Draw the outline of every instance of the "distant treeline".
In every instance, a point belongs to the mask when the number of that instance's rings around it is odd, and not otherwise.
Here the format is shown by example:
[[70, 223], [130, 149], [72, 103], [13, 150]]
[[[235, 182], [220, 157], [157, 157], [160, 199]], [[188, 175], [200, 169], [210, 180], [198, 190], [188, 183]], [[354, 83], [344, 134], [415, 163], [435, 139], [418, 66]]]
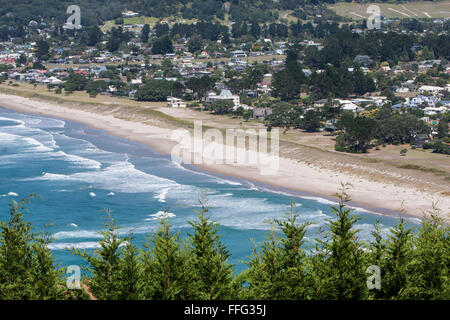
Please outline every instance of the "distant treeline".
[[191, 221], [192, 231], [184, 240], [171, 227], [168, 219], [162, 219], [158, 231], [148, 236], [148, 244], [142, 250], [133, 243], [132, 235], [121, 239], [111, 214], [107, 210], [106, 230], [102, 232], [103, 238], [99, 243], [101, 247], [93, 253], [72, 249], [73, 254], [81, 256], [85, 260], [87, 273], [81, 279], [81, 289], [68, 289], [63, 276], [66, 270], [56, 265], [52, 254], [47, 245], [52, 241], [48, 233], [34, 233], [31, 224], [24, 221], [25, 205], [29, 198], [11, 204], [9, 220], [0, 223], [0, 299], [150, 299], [154, 300], [187, 299], [299, 299], [304, 300], [339, 299], [450, 299], [450, 282], [449, 275], [450, 257], [449, 228], [437, 218], [436, 211], [429, 213], [415, 232], [407, 227], [403, 219], [385, 235], [378, 225], [374, 225], [372, 241], [361, 241], [355, 223], [360, 219], [344, 204], [349, 200], [344, 187], [339, 196], [339, 204], [331, 208], [334, 218], [328, 221], [327, 228], [313, 244], [306, 244], [307, 223], [299, 224], [294, 204], [285, 217], [272, 220], [272, 231], [268, 233], [265, 241], [254, 248], [253, 252], [246, 262], [248, 268], [238, 275], [234, 271], [234, 266], [228, 262], [229, 252], [220, 239], [218, 225], [207, 217], [208, 209], [203, 206], [195, 221]]
[[[98, 24], [99, 22], [118, 18], [125, 9], [137, 11], [142, 15], [162, 18], [172, 16], [181, 16], [188, 19], [194, 18], [203, 20], [224, 19], [227, 12], [234, 21], [257, 21], [261, 22], [276, 21], [279, 17], [277, 10], [297, 10], [307, 6], [314, 6], [339, 2], [335, 0], [284, 0], [276, 1], [238, 0], [168, 0], [164, 1], [156, 0], [54, 0], [50, 2], [45, 0], [0, 0], [0, 24], [8, 24], [13, 25], [19, 23], [28, 24], [30, 20], [50, 22], [54, 21], [61, 25], [67, 19], [66, 8], [71, 5], [79, 5], [82, 12], [82, 25]], [[360, 0], [355, 2], [369, 3], [374, 1]], [[393, 1], [379, 0], [375, 2], [397, 2]]]

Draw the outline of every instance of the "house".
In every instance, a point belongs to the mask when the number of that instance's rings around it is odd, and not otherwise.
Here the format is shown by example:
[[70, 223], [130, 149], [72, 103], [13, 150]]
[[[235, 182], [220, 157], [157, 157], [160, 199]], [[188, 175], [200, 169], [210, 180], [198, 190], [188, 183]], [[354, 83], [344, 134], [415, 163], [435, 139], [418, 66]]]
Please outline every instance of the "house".
[[431, 115], [444, 113], [447, 112], [447, 108], [446, 106], [443, 106], [439, 107], [427, 107], [423, 109], [425, 114], [427, 115]]
[[358, 108], [358, 106], [351, 101], [347, 100], [339, 100], [339, 99], [337, 100], [341, 106], [342, 110], [346, 110], [351, 111], [355, 113], [357, 112]]
[[416, 147], [423, 147], [424, 143], [430, 142], [428, 141], [430, 140], [428, 136], [429, 135], [423, 134], [415, 134], [411, 142], [411, 146]]
[[405, 93], [409, 92], [409, 89], [404, 87], [399, 87], [394, 90], [398, 93]]
[[178, 98], [172, 97], [167, 97], [167, 107], [180, 108], [186, 108], [186, 103], [182, 101], [183, 100]]
[[244, 51], [240, 50], [235, 50], [237, 51], [233, 51], [229, 54], [231, 54], [231, 57], [247, 57], [246, 53]]
[[416, 97], [410, 98], [406, 98], [405, 105], [412, 108], [417, 108], [423, 105], [424, 104], [431, 107], [434, 107], [437, 102], [437, 101], [436, 97], [432, 96], [426, 97], [428, 96], [419, 95]]
[[420, 94], [422, 94], [426, 93], [436, 95], [441, 91], [445, 90], [445, 89], [441, 87], [433, 86], [423, 85], [425, 86], [421, 86], [418, 90]]
[[203, 50], [199, 56], [199, 58], [204, 59], [204, 58], [208, 58], [210, 57], [208, 53], [209, 52], [204, 51]]
[[269, 115], [272, 114], [272, 109], [270, 108], [257, 108], [253, 109], [253, 119], [260, 120], [264, 121], [263, 120]]
[[230, 100], [234, 103], [234, 107], [236, 108], [239, 107], [240, 103], [240, 97], [237, 95], [233, 95], [230, 90], [224, 89], [223, 89], [219, 95], [213, 94], [208, 95], [206, 102], [210, 104], [216, 101], [223, 100]]
[[139, 13], [127, 10], [128, 11], [122, 12], [122, 17], [125, 18], [130, 18], [135, 17], [139, 15]]
[[48, 84], [59, 85], [64, 83], [65, 82], [55, 77], [49, 77], [48, 79], [44, 80], [43, 84]]

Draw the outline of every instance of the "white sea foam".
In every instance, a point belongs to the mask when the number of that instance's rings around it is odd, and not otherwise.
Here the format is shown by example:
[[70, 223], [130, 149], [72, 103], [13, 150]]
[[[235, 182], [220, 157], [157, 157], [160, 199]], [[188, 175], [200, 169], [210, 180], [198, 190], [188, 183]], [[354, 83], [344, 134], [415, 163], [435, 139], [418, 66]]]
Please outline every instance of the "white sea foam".
[[174, 181], [149, 174], [148, 174], [136, 169], [132, 164], [126, 161], [127, 162], [118, 162], [113, 165], [96, 170], [84, 172], [80, 172], [69, 175], [46, 173], [42, 176], [26, 179], [26, 181], [32, 180], [71, 181], [76, 181], [85, 182], [91, 184], [97, 188], [101, 188], [106, 190], [111, 189], [115, 192], [131, 193], [144, 192], [154, 192], [162, 188], [175, 187], [179, 187], [180, 185]]
[[155, 214], [148, 215], [152, 218], [146, 218], [147, 221], [160, 219], [171, 218], [176, 217], [176, 215], [172, 213], [163, 211], [160, 211]]
[[9, 193], [0, 195], [2, 197], [8, 197], [6, 196], [17, 197], [18, 195], [18, 194], [14, 192], [7, 192]]
[[334, 201], [333, 201], [323, 198], [319, 197], [307, 196], [300, 196], [301, 198], [309, 200], [312, 200], [322, 204], [335, 205], [338, 203]]
[[159, 192], [156, 196], [152, 197], [159, 200], [158, 201], [163, 203], [167, 201], [165, 200], [168, 193], [170, 189], [171, 188], [165, 188], [160, 191], [162, 192]]
[[113, 196], [116, 194], [114, 192], [110, 192], [106, 195], [109, 196]]
[[225, 179], [220, 178], [216, 178], [216, 179], [215, 183], [216, 182], [220, 184], [226, 184], [231, 185], [240, 186], [243, 184], [241, 183]]
[[102, 235], [95, 231], [79, 230], [77, 231], [61, 231], [54, 234], [53, 233], [53, 238], [58, 239], [65, 239], [86, 238], [102, 238]]
[[101, 246], [98, 242], [88, 241], [87, 242], [69, 243], [50, 243], [47, 247], [51, 250], [58, 250], [77, 249], [81, 249], [79, 250], [86, 249], [96, 249], [101, 247]]
[[76, 227], [78, 227], [78, 225], [74, 223], [70, 223], [69, 226]]
[[4, 128], [11, 127], [24, 127], [25, 122], [17, 119], [2, 117], [0, 115], [0, 120], [13, 122], [17, 123], [16, 125], [8, 126], [4, 126]]
[[67, 161], [72, 163], [76, 165], [77, 167], [95, 169], [100, 169], [102, 165], [99, 161], [94, 160], [87, 158], [71, 154], [68, 154], [62, 151], [58, 151], [54, 153], [53, 152], [52, 157], [59, 157], [63, 158], [64, 161]]
[[249, 186], [249, 188], [250, 190], [259, 191], [259, 188], [254, 184], [250, 182], [248, 182]]

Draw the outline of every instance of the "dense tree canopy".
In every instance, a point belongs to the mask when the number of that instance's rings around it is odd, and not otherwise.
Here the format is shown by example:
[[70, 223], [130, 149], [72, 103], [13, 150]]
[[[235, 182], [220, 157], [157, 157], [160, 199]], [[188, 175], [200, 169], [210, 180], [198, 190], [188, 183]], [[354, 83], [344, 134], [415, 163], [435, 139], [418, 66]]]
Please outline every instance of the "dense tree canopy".
[[[121, 236], [110, 211], [106, 211], [106, 222], [99, 248], [92, 253], [81, 250], [71, 250], [73, 254], [81, 256], [85, 260], [87, 273], [82, 274], [80, 289], [68, 289], [62, 276], [65, 271], [56, 264], [52, 254], [47, 246], [52, 240], [48, 234], [33, 233], [32, 225], [24, 221], [27, 200], [11, 203], [9, 221], [0, 221], [0, 299], [128, 299], [177, 300], [214, 299], [295, 299], [308, 300], [329, 299], [333, 300], [352, 299], [450, 299], [449, 264], [449, 227], [437, 218], [436, 212], [428, 212], [417, 230], [409, 229], [402, 218], [385, 236], [376, 224], [373, 230], [373, 240], [366, 242], [361, 240], [355, 224], [359, 219], [345, 203], [350, 200], [344, 188], [339, 195], [339, 203], [331, 208], [334, 218], [329, 220], [325, 232], [312, 248], [306, 244], [308, 223], [298, 224], [294, 203], [284, 217], [269, 222], [274, 227], [262, 244], [256, 247], [246, 263], [248, 268], [239, 274], [233, 274], [233, 265], [228, 263], [229, 253], [220, 239], [218, 225], [207, 216], [208, 210], [203, 205], [196, 220], [190, 222], [192, 230], [185, 239], [181, 239], [178, 233], [172, 230], [168, 218], [161, 219], [159, 229], [150, 235], [148, 244], [139, 249], [133, 242], [133, 236]], [[381, 272], [381, 287], [372, 289], [367, 286], [369, 266], [377, 266]]]

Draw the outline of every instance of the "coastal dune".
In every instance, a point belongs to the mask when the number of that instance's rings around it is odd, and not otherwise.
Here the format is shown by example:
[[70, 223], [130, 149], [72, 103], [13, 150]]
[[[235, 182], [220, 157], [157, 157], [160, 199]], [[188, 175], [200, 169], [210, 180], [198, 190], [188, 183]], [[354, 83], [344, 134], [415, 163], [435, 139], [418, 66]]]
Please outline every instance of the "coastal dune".
[[[438, 215], [448, 222], [450, 218], [450, 198], [443, 186], [421, 185], [417, 183], [398, 183], [399, 178], [391, 179], [389, 175], [395, 176], [395, 172], [376, 172], [370, 176], [359, 173], [372, 168], [368, 167], [360, 170], [342, 170], [343, 163], [334, 165], [331, 161], [329, 166], [317, 165], [312, 162], [304, 160], [308, 155], [298, 158], [285, 156], [285, 152], [281, 152], [278, 169], [275, 174], [264, 175], [257, 165], [241, 165], [209, 163], [196, 164], [200, 169], [210, 172], [256, 182], [289, 192], [302, 195], [314, 195], [330, 199], [341, 187], [342, 183], [348, 183], [353, 185], [348, 192], [352, 200], [352, 205], [359, 206], [378, 213], [390, 214], [403, 208], [405, 214], [422, 217], [425, 211], [431, 210], [434, 204], [439, 210]], [[93, 128], [104, 130], [110, 134], [142, 143], [161, 154], [170, 155], [177, 142], [173, 140], [174, 128], [153, 125], [151, 121], [141, 122], [119, 118], [116, 113], [107, 114], [83, 110], [74, 105], [61, 105], [56, 103], [30, 99], [8, 94], [0, 94], [0, 107], [30, 114], [38, 114], [63, 119], [81, 122]], [[332, 152], [324, 151], [325, 159], [327, 154]]]

